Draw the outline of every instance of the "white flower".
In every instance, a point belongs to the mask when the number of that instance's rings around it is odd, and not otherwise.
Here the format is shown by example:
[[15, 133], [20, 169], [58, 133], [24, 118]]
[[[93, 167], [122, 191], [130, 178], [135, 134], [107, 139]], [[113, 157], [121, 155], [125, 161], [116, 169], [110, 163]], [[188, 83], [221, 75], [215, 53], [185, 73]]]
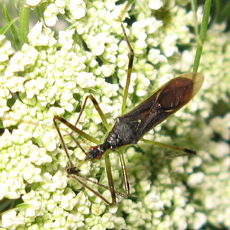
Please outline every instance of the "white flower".
[[57, 172], [53, 177], [52, 179], [54, 184], [57, 189], [62, 189], [66, 188], [67, 184], [67, 180], [63, 180], [64, 175], [60, 172], [62, 171], [57, 171]]
[[42, 168], [38, 168], [34, 167], [32, 164], [25, 168], [24, 172], [23, 170], [23, 177], [28, 183], [41, 182], [42, 180], [41, 175], [40, 177], [41, 169]]
[[9, 55], [12, 55], [14, 52], [12, 48], [11, 43], [10, 41], [6, 41], [5, 39], [5, 35], [0, 35], [0, 63], [9, 60]]
[[60, 31], [59, 34], [59, 40], [58, 38], [59, 43], [63, 46], [64, 49], [69, 50], [73, 47], [74, 42], [72, 38], [73, 35], [75, 31], [74, 29], [70, 29], [72, 30], [64, 31]]
[[54, 3], [51, 3], [46, 9], [44, 13], [45, 22], [47, 26], [51, 27], [55, 25], [58, 19], [57, 17], [58, 11], [58, 9]]
[[89, 38], [89, 45], [92, 50], [93, 53], [97, 56], [101, 55], [104, 52], [105, 48], [105, 44], [107, 41], [107, 35], [104, 33], [100, 33], [94, 36]]
[[33, 145], [31, 151], [30, 158], [31, 162], [35, 163], [35, 164], [39, 165], [52, 162], [52, 157], [46, 154], [46, 152], [45, 148], [38, 148], [37, 146]]
[[78, 74], [76, 80], [77, 84], [81, 86], [80, 87], [84, 88], [89, 87], [93, 87], [91, 88], [95, 87], [95, 75], [94, 77], [93, 73], [82, 72]]
[[158, 10], [164, 5], [163, 1], [159, 0], [150, 0], [149, 5], [150, 8], [154, 10]]
[[72, 15], [75, 19], [79, 19], [84, 17], [86, 13], [86, 5], [84, 1], [82, 0], [70, 0], [70, 2], [68, 6], [69, 9]]
[[24, 218], [22, 217], [17, 217], [16, 212], [15, 210], [12, 210], [8, 212], [3, 214], [2, 217], [2, 226], [5, 228], [14, 228], [24, 223]]
[[28, 35], [28, 39], [30, 43], [34, 46], [53, 46], [57, 41], [54, 39], [53, 35], [54, 33], [48, 28], [46, 28], [42, 29], [42, 22], [38, 22], [31, 30]]
[[26, 0], [26, 2], [29, 6], [34, 7], [39, 5], [41, 1], [42, 0]]
[[35, 95], [39, 95], [39, 94], [42, 89], [44, 89], [46, 83], [46, 79], [44, 79], [40, 77], [39, 77], [35, 80], [36, 79], [32, 79], [26, 82], [25, 85], [26, 92], [28, 100], [29, 99], [30, 99]]

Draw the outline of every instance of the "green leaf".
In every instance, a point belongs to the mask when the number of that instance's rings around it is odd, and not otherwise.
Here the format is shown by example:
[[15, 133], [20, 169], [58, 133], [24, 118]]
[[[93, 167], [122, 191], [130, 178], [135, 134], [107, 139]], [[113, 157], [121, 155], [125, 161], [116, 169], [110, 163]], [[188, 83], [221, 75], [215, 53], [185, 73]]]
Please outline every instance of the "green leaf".
[[18, 20], [18, 18], [15, 18], [15, 19], [11, 21], [5, 26], [1, 29], [0, 30], [0, 34], [2, 34], [2, 35], [6, 33], [11, 26], [12, 26], [14, 22]]
[[[11, 20], [11, 19], [6, 6], [5, 5], [4, 3], [4, 10], [5, 16], [8, 22], [8, 25], [5, 27], [8, 27], [7, 30], [10, 28], [10, 30], [12, 34], [14, 42], [15, 45], [17, 50], [19, 50], [21, 46], [21, 44], [18, 34], [16, 27], [13, 25], [15, 21], [19, 19], [20, 18], [17, 18], [13, 20]], [[3, 30], [5, 28], [4, 26]]]

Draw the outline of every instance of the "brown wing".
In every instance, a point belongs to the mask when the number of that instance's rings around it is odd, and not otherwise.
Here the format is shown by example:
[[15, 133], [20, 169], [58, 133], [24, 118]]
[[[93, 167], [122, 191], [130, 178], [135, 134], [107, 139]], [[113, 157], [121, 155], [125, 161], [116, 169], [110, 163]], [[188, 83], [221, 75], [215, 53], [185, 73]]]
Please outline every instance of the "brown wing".
[[160, 88], [151, 96], [128, 113], [121, 117], [122, 120], [126, 121], [135, 125], [136, 132], [139, 139], [147, 132], [153, 128], [164, 120], [169, 116], [177, 111], [190, 101], [192, 98], [198, 91], [202, 85], [204, 78], [202, 74], [198, 73], [187, 73], [175, 78], [168, 82]]

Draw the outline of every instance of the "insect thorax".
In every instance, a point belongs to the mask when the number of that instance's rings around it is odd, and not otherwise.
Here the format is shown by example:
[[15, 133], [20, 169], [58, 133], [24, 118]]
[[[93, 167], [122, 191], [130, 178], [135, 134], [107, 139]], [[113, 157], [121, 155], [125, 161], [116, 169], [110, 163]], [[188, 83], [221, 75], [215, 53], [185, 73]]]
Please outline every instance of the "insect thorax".
[[110, 147], [110, 149], [112, 149], [126, 145], [130, 144], [134, 144], [138, 142], [139, 138], [137, 134], [136, 129], [138, 127], [139, 123], [135, 121], [136, 122], [127, 122], [127, 120], [121, 117], [118, 117], [116, 122], [112, 130], [109, 134], [105, 142], [109, 143]]

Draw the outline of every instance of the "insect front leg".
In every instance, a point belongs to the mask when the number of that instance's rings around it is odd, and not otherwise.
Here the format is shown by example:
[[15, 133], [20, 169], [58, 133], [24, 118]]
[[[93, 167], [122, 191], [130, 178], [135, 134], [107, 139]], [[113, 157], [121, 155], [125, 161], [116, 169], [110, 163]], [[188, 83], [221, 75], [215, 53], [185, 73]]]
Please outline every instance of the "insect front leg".
[[[129, 56], [130, 54], [129, 60], [127, 74], [125, 89], [123, 98], [122, 109], [122, 115], [126, 114], [125, 113], [127, 97], [128, 97], [128, 91], [130, 83], [132, 70], [133, 66], [134, 54], [134, 52], [130, 43], [127, 35], [125, 31], [124, 25], [123, 25], [122, 21], [121, 21], [121, 25], [125, 39], [127, 43], [128, 47], [130, 51], [129, 52]], [[121, 18], [119, 19], [121, 20]]]
[[[73, 132], [75, 132], [86, 139], [98, 145], [100, 142], [86, 133], [76, 127], [85, 108], [88, 99], [91, 99], [103, 122], [105, 127], [109, 129], [109, 126], [106, 120], [105, 116], [96, 100], [92, 95], [88, 95], [85, 100], [81, 111], [75, 125], [73, 125], [64, 119], [56, 115], [53, 120], [56, 128], [61, 140], [63, 147], [70, 162], [70, 167], [67, 169], [68, 177], [72, 178], [79, 182], [83, 187], [88, 189], [103, 200], [109, 205], [113, 205], [117, 203], [116, 198], [116, 194], [123, 197], [127, 197], [129, 193], [128, 188], [129, 188], [127, 175], [123, 157], [120, 154], [120, 158], [122, 167], [122, 173], [124, 178], [126, 191], [127, 194], [124, 194], [115, 190], [109, 156], [109, 153], [105, 155], [105, 163], [107, 174], [109, 186], [104, 185], [100, 183], [94, 181], [86, 177], [81, 175], [79, 168], [88, 160], [84, 160], [76, 167], [74, 165], [71, 159], [66, 145], [57, 123], [57, 120], [64, 124], [64, 125], [68, 127], [73, 131], [69, 135], [76, 143], [86, 155], [86, 159], [87, 159], [87, 154], [73, 135]], [[109, 190], [111, 194], [112, 202], [111, 202], [100, 194], [99, 192], [89, 186], [86, 182], [92, 183]]]
[[76, 122], [74, 126], [63, 118], [59, 116], [54, 116], [53, 121], [58, 133], [62, 143], [62, 145], [70, 162], [71, 167], [73, 166], [71, 162], [70, 158], [63, 136], [60, 131], [60, 128], [58, 127], [57, 120], [64, 124], [64, 125], [68, 127], [72, 130], [69, 134], [71, 137], [84, 153], [87, 155], [87, 154], [80, 144], [73, 135], [73, 132], [75, 132], [86, 139], [98, 145], [99, 143], [100, 145], [100, 141], [99, 141], [93, 137], [81, 130], [76, 127], [79, 122], [84, 110], [85, 110], [86, 104], [88, 99], [91, 99], [102, 120], [103, 123], [108, 130], [109, 126], [108, 123], [106, 120], [105, 116], [96, 100], [93, 96], [94, 95], [88, 95], [85, 99], [83, 106], [80, 112]]
[[109, 130], [110, 127], [105, 117], [104, 113], [103, 113], [101, 108], [100, 108], [99, 104], [93, 95], [90, 94], [86, 96], [83, 106], [80, 112], [77, 120], [75, 124], [76, 127], [78, 123], [86, 106], [87, 100], [90, 99], [91, 99], [92, 102], [94, 106], [102, 120], [103, 123], [107, 130]]

